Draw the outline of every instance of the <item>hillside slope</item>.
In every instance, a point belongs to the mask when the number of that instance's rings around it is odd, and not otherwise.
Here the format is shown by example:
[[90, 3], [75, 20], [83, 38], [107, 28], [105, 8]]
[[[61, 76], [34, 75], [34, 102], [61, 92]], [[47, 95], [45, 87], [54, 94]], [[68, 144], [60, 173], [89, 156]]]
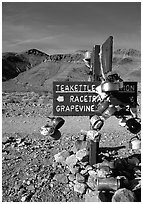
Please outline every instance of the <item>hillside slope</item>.
[[14, 53], [10, 52], [6, 53], [3, 53], [2, 58], [2, 80], [5, 81], [10, 80], [8, 79], [14, 78], [20, 74], [22, 72], [26, 71], [39, 64], [45, 60], [50, 56], [36, 49], [31, 49], [29, 50], [24, 52], [18, 53]]
[[[78, 51], [74, 53], [70, 54], [64, 54], [60, 55], [60, 54], [50, 56], [45, 54], [40, 54], [37, 50], [33, 54], [33, 50], [28, 53], [24, 53], [25, 59], [24, 63], [19, 65], [19, 67], [22, 71], [14, 78], [7, 81], [3, 82], [3, 91], [50, 91], [51, 93], [52, 87], [52, 82], [57, 80], [62, 81], [60, 80], [75, 81], [79, 80], [82, 81], [88, 81], [88, 74], [89, 70], [82, 61], [85, 51]], [[117, 72], [124, 80], [133, 81], [141, 81], [141, 58], [140, 52], [132, 49], [128, 50], [124, 49], [115, 51], [113, 57], [113, 71]], [[25, 68], [25, 63], [29, 63], [31, 66], [26, 65], [27, 67]], [[17, 56], [23, 56], [23, 52], [22, 54]], [[28, 58], [28, 61], [25, 60]], [[7, 72], [10, 74], [12, 73]]]
[[21, 73], [30, 69], [37, 65], [41, 64], [40, 63], [49, 61], [54, 62], [81, 62], [83, 58], [83, 55], [85, 51], [81, 52], [79, 51], [75, 53], [71, 54], [59, 54], [49, 55], [36, 49], [31, 49], [29, 50], [24, 52], [18, 53], [6, 52], [8, 53], [3, 53], [2, 58], [2, 80], [5, 81], [16, 77]]
[[113, 70], [117, 71], [124, 80], [131, 81], [140, 81], [141, 79], [141, 55], [140, 51], [139, 51], [132, 49], [126, 50], [128, 49], [119, 49], [115, 51], [113, 57]]

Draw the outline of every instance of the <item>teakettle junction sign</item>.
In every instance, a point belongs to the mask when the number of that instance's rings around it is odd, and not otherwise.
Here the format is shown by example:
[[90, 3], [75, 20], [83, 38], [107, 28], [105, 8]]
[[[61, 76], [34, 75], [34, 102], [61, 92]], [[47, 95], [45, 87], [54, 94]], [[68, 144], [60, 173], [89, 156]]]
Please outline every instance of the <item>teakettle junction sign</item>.
[[[89, 116], [94, 114], [97, 108], [97, 105], [101, 102], [102, 98], [100, 96], [98, 92], [98, 87], [100, 87], [99, 82], [81, 82], [77, 81], [79, 82], [53, 82], [53, 114], [56, 116]], [[130, 107], [136, 107], [137, 99], [137, 82], [123, 82], [123, 87], [118, 90], [120, 91], [116, 92], [116, 91], [112, 92], [112, 97], [115, 97], [122, 102], [130, 105]]]
[[[90, 143], [89, 150], [89, 164], [92, 166], [98, 162], [99, 144], [101, 133], [100, 135], [100, 131], [107, 119], [113, 116], [119, 119], [119, 124], [127, 128], [131, 133], [136, 134], [140, 131], [141, 127], [140, 122], [137, 121], [137, 82], [126, 82], [116, 73], [112, 73], [112, 66], [113, 44], [113, 37], [111, 36], [101, 45], [94, 45], [92, 52], [86, 52], [83, 60], [85, 64], [89, 69], [89, 77], [87, 81], [83, 81], [71, 82], [57, 81], [53, 82], [53, 116], [89, 116], [90, 124], [90, 130], [86, 132], [88, 139]], [[45, 127], [46, 131], [48, 132], [53, 127]]]

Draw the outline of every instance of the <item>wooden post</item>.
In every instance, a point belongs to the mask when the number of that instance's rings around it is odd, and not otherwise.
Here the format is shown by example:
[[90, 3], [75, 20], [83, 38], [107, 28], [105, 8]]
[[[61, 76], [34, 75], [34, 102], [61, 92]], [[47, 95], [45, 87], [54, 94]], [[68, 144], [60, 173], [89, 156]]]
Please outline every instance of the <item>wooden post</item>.
[[94, 45], [92, 55], [91, 61], [91, 65], [93, 70], [93, 81], [99, 81], [99, 76], [101, 75], [100, 62], [99, 57], [100, 49], [100, 45]]
[[[113, 44], [113, 38], [111, 35], [100, 48], [100, 45], [95, 45], [93, 48], [91, 59], [92, 77], [92, 81], [94, 82], [99, 81], [99, 78], [102, 74], [102, 78], [104, 78], [105, 79], [103, 75], [104, 75], [110, 71], [112, 71], [112, 62]], [[97, 142], [91, 141], [90, 142], [89, 158], [89, 162], [91, 166], [97, 163], [98, 162], [99, 144], [99, 140], [95, 141]], [[92, 129], [91, 125], [90, 124], [90, 129]], [[91, 118], [92, 116], [88, 117]]]
[[104, 43], [104, 45], [103, 43], [101, 50], [102, 48], [101, 62], [102, 60], [102, 66], [104, 74], [108, 73], [108, 72], [112, 71], [112, 63], [113, 47], [113, 38], [111, 35]]
[[[101, 75], [100, 62], [99, 57], [100, 49], [100, 45], [96, 45], [93, 47], [92, 56], [91, 54], [91, 59], [92, 75], [92, 81], [94, 82], [99, 81], [99, 76]], [[99, 145], [99, 141], [93, 142], [95, 141], [90, 140], [89, 151], [89, 163], [91, 166], [97, 163], [98, 161]], [[92, 131], [92, 128], [90, 124], [90, 128]], [[89, 118], [90, 119], [92, 116], [89, 117]]]

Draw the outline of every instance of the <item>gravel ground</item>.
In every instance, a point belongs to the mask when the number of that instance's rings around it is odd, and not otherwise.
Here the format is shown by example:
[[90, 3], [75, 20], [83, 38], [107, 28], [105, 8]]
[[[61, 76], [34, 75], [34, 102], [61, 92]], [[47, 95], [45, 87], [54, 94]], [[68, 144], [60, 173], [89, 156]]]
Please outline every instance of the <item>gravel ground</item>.
[[[78, 137], [81, 129], [89, 130], [89, 117], [64, 117], [65, 123], [58, 133], [58, 137], [50, 137], [42, 136], [39, 131], [40, 127], [46, 124], [47, 120], [47, 116], [52, 114], [52, 102], [51, 98], [32, 93], [13, 93], [9, 94], [3, 93], [2, 122], [2, 134], [3, 132], [2, 141], [2, 201], [5, 202], [55, 202], [80, 202], [85, 201], [84, 196], [74, 191], [72, 187], [69, 186], [69, 182], [67, 177], [68, 169], [64, 168], [60, 165], [54, 165], [53, 161], [54, 159], [54, 155], [63, 150], [66, 150], [70, 151]], [[101, 149], [108, 153], [108, 150], [112, 150], [116, 149], [117, 153], [120, 158], [128, 158], [132, 153], [129, 148], [129, 141], [134, 135], [128, 132], [126, 128], [118, 126], [118, 120], [113, 116], [106, 122], [101, 132], [102, 135], [100, 145]], [[62, 179], [53, 180], [53, 179], [56, 174], [62, 174]], [[137, 150], [135, 153], [140, 154]]]

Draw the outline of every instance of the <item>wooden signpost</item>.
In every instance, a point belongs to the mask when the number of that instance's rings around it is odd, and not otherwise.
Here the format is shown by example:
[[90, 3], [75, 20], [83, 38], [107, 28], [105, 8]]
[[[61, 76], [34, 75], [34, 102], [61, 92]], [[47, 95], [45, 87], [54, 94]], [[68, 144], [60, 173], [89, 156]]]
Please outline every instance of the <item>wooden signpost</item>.
[[104, 75], [105, 74], [109, 72], [112, 71], [112, 64], [113, 48], [113, 38], [111, 35], [104, 43], [101, 47], [101, 58]]
[[[93, 48], [91, 63], [92, 68], [93, 70], [93, 74], [92, 81], [96, 82], [99, 81], [100, 77], [104, 78], [104, 74], [112, 70], [112, 54], [113, 42], [113, 38], [111, 35], [100, 48], [100, 45], [95, 45]], [[92, 141], [91, 139], [90, 143], [89, 160], [89, 162], [91, 166], [97, 163], [98, 162], [99, 144], [99, 140], [95, 141]], [[90, 129], [92, 129], [92, 127], [90, 124]], [[91, 118], [91, 117], [92, 116], [88, 117]]]
[[[87, 61], [87, 65], [90, 69], [90, 78], [89, 76], [90, 82], [53, 82], [53, 116], [80, 116], [84, 115], [89, 116], [89, 119], [96, 114], [93, 114], [99, 101], [100, 104], [98, 95], [96, 91], [96, 87], [101, 84], [101, 78], [106, 80], [105, 74], [112, 71], [112, 65], [113, 43], [113, 38], [111, 35], [104, 43], [102, 46], [98, 45], [94, 45], [91, 55], [91, 60], [87, 57], [85, 60], [85, 64]], [[137, 82], [123, 82], [123, 88], [113, 94], [113, 98], [114, 97], [121, 101], [130, 105], [130, 107], [136, 108], [137, 100]], [[91, 166], [98, 162], [99, 145], [99, 141], [98, 139], [95, 141], [90, 140], [89, 161]], [[90, 128], [92, 131], [92, 127], [90, 124]]]

